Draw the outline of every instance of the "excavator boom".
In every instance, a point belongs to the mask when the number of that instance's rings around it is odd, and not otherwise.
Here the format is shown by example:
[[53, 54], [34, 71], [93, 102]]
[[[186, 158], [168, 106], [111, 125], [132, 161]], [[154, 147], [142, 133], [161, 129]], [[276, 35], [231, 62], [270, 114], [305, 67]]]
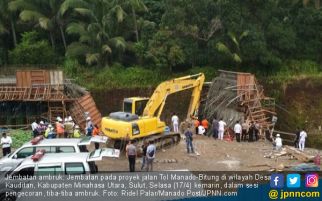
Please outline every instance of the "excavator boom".
[[178, 78], [163, 82], [156, 89], [147, 103], [145, 108], [143, 112], [143, 116], [156, 117], [160, 118], [162, 112], [168, 95], [189, 89], [193, 89], [189, 107], [187, 117], [194, 115], [199, 106], [199, 102], [203, 84], [205, 79], [204, 73], [198, 73], [200, 74], [191, 75]]

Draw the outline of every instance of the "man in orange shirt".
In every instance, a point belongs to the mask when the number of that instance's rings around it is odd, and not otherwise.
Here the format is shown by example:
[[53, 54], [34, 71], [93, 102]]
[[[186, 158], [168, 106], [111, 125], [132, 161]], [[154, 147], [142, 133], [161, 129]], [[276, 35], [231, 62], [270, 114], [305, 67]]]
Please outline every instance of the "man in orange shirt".
[[198, 134], [198, 128], [200, 124], [199, 120], [196, 118], [194, 121], [195, 130], [195, 134]]
[[64, 138], [64, 125], [63, 125], [61, 117], [57, 117], [56, 128], [56, 130], [58, 138]]
[[[98, 126], [99, 125], [95, 124], [92, 134], [93, 138], [95, 136], [99, 136], [100, 131]], [[95, 145], [95, 149], [99, 149], [99, 144], [100, 143], [96, 142], [93, 144]]]
[[208, 128], [209, 124], [206, 118], [204, 118], [201, 123], [201, 124], [205, 129], [204, 135], [207, 135]]

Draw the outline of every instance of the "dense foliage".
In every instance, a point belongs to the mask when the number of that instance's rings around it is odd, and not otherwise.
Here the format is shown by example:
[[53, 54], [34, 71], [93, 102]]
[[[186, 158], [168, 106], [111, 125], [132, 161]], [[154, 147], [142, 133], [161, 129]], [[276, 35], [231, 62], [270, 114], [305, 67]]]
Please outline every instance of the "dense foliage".
[[25, 143], [31, 140], [32, 138], [32, 133], [31, 131], [19, 130], [10, 130], [9, 132], [13, 142], [12, 147], [13, 148], [15, 149], [20, 147]]
[[[125, 72], [138, 71], [147, 72], [148, 78], [150, 72], [159, 72], [167, 74], [174, 72], [182, 72], [197, 67], [211, 66], [214, 70], [221, 68], [232, 70], [249, 71], [256, 72], [264, 75], [279, 72], [290, 72], [320, 71], [322, 60], [322, 10], [320, 6], [320, 0], [213, 0], [167, 0], [0, 0], [0, 65], [21, 64], [46, 64], [50, 63], [69, 64], [66, 68], [70, 71], [70, 62], [76, 62], [79, 66], [88, 67], [95, 70], [112, 68], [108, 73], [116, 72], [115, 68]], [[105, 75], [99, 75], [97, 80], [102, 80]], [[31, 42], [30, 35], [37, 35]], [[132, 68], [139, 65], [141, 68]], [[43, 50], [40, 55], [39, 49]]]

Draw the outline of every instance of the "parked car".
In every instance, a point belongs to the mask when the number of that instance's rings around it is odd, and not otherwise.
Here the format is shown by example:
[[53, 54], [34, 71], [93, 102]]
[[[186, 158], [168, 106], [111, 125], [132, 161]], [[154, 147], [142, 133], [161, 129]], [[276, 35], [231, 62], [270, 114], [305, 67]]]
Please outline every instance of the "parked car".
[[9, 201], [15, 201], [19, 192], [27, 189], [23, 189], [23, 185], [16, 187], [10, 188], [10, 185], [7, 185], [5, 181], [4, 177], [10, 178], [10, 183], [21, 183], [22, 181], [28, 183], [33, 181], [31, 180], [22, 180], [18, 178], [25, 177], [31, 177], [31, 176], [47, 174], [54, 175], [67, 175], [71, 174], [75, 175], [86, 174], [93, 174], [98, 172], [98, 168], [94, 161], [99, 161], [103, 159], [103, 157], [114, 157], [118, 158], [120, 154], [120, 150], [108, 148], [104, 148], [102, 149], [98, 149], [92, 152], [88, 153], [57, 153], [47, 154], [44, 149], [39, 150], [33, 155], [26, 158], [15, 167], [10, 170], [5, 172], [1, 172], [0, 193], [0, 201], [4, 200]]
[[5, 171], [17, 166], [21, 162], [27, 157], [32, 155], [39, 150], [44, 149], [48, 155], [48, 153], [75, 153], [88, 152], [87, 147], [85, 147], [93, 142], [107, 143], [107, 136], [100, 136], [80, 138], [64, 138], [48, 139], [44, 139], [41, 135], [28, 142], [23, 145], [11, 154], [4, 157], [0, 160], [0, 171]]

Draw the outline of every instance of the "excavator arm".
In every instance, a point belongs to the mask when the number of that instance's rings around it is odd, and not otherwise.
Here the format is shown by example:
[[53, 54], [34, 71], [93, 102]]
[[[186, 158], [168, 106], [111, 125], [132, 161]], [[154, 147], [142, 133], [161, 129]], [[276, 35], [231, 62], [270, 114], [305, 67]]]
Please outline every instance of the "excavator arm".
[[187, 115], [187, 119], [189, 116], [194, 115], [199, 106], [199, 102], [203, 84], [204, 84], [205, 77], [203, 73], [198, 73], [200, 74], [191, 75], [178, 78], [163, 82], [156, 89], [149, 100], [143, 112], [143, 116], [156, 117], [160, 118], [168, 95], [172, 94], [189, 89], [193, 89], [189, 107]]

